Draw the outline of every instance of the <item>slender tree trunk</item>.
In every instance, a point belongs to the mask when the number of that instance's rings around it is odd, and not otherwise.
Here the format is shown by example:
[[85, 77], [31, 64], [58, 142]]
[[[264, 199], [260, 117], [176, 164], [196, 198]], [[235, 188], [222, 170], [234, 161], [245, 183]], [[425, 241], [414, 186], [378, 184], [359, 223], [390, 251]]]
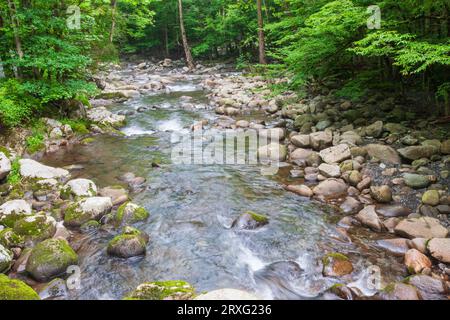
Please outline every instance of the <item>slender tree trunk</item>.
[[[23, 59], [24, 54], [22, 49], [22, 45], [19, 33], [19, 22], [16, 15], [16, 9], [14, 1], [8, 0], [8, 5], [10, 13], [11, 19], [11, 23], [13, 30], [16, 49], [16, 52], [19, 58], [19, 59]], [[16, 78], [20, 78], [21, 77], [19, 68], [14, 68], [14, 73]]]
[[111, 26], [109, 38], [109, 42], [112, 43], [113, 43], [115, 29], [116, 23], [116, 18], [117, 4], [117, 0], [111, 0]]
[[167, 22], [164, 27], [164, 38], [165, 50], [165, 54], [167, 58], [168, 58], [170, 54], [169, 49], [169, 40], [168, 29]]
[[186, 62], [189, 69], [192, 70], [195, 68], [194, 62], [188, 42], [185, 29], [184, 22], [183, 13], [182, 0], [178, 0], [179, 14], [180, 28], [182, 39], [184, 49], [186, 58]]
[[263, 31], [264, 25], [262, 10], [262, 0], [257, 0], [257, 4], [258, 22], [258, 29], [259, 49], [259, 63], [262, 64], [266, 64], [265, 48], [264, 29]]

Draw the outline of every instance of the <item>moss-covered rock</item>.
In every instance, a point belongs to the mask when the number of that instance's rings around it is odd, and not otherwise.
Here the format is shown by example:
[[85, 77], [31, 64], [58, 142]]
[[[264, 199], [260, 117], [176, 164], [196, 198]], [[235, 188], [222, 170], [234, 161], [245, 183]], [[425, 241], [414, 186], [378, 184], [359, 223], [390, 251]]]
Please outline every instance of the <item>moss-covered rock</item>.
[[107, 249], [107, 253], [110, 255], [125, 259], [137, 256], [145, 255], [146, 251], [146, 246], [149, 241], [149, 236], [145, 233], [134, 228], [130, 227], [125, 227], [122, 234], [117, 236], [109, 242]]
[[4, 203], [0, 208], [0, 223], [8, 227], [12, 228], [17, 220], [21, 219], [32, 214], [32, 209], [30, 204], [23, 200], [12, 200]]
[[60, 194], [62, 198], [68, 199], [72, 195], [75, 197], [93, 197], [97, 195], [97, 187], [93, 181], [86, 179], [73, 179], [68, 182], [62, 189]]
[[115, 219], [118, 225], [137, 223], [135, 222], [145, 221], [149, 217], [149, 213], [146, 209], [135, 204], [130, 202], [127, 202], [119, 207], [116, 214]]
[[349, 274], [353, 272], [353, 266], [348, 257], [342, 254], [338, 253], [329, 253], [322, 258], [323, 270], [323, 275], [329, 277], [338, 277], [343, 276]]
[[102, 226], [101, 225], [98, 221], [94, 220], [92, 220], [83, 224], [80, 228], [81, 231], [87, 233], [98, 229]]
[[269, 223], [269, 219], [265, 216], [251, 211], [248, 211], [242, 215], [233, 222], [232, 227], [235, 228], [243, 230], [253, 230], [263, 226]]
[[2, 245], [0, 245], [0, 273], [4, 273], [6, 272], [11, 268], [13, 260], [13, 255], [11, 251], [10, 251]]
[[21, 247], [23, 244], [23, 239], [20, 235], [16, 234], [12, 228], [7, 228], [1, 231], [0, 232], [0, 244], [7, 248], [16, 247]]
[[195, 290], [192, 285], [184, 281], [164, 281], [162, 282], [150, 282], [144, 283], [138, 286], [135, 291], [127, 295], [124, 299], [127, 300], [189, 300], [195, 298]]
[[56, 230], [56, 220], [52, 217], [44, 215], [36, 215], [24, 218], [17, 221], [14, 226], [14, 232], [20, 236], [24, 237], [25, 240], [36, 241], [42, 241], [51, 238], [55, 234]]
[[99, 221], [103, 216], [111, 211], [113, 205], [111, 199], [107, 197], [94, 197], [90, 198], [83, 199], [69, 205], [65, 211], [64, 222], [67, 227], [79, 227], [85, 223], [89, 221], [94, 220]]
[[78, 256], [70, 246], [66, 240], [58, 239], [48, 239], [36, 245], [32, 251], [26, 265], [26, 271], [32, 275], [34, 279], [41, 282], [45, 282], [64, 274], [69, 266], [76, 265], [78, 264]]
[[18, 280], [9, 279], [7, 276], [0, 274], [0, 300], [40, 300], [39, 295], [30, 287], [22, 281]]

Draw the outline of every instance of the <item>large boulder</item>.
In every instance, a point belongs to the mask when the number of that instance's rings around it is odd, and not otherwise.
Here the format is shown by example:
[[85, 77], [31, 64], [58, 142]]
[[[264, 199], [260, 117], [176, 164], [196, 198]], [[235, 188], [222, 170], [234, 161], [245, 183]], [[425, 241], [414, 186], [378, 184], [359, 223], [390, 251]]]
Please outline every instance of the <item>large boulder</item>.
[[0, 274], [0, 301], [15, 301], [36, 300], [40, 300], [39, 296], [34, 290], [21, 280], [11, 279], [6, 276], [7, 275]]
[[436, 147], [428, 145], [424, 145], [426, 146], [410, 146], [405, 148], [399, 149], [398, 148], [398, 153], [403, 157], [407, 159], [412, 161], [424, 158], [429, 158], [434, 155], [438, 153], [439, 151]]
[[2, 245], [0, 243], [0, 273], [3, 273], [8, 271], [12, 265], [13, 259], [13, 255], [11, 251], [10, 251]]
[[121, 225], [124, 224], [130, 224], [146, 220], [149, 216], [149, 212], [144, 208], [133, 203], [127, 202], [119, 207], [116, 214], [115, 219], [117, 223]]
[[10, 172], [11, 170], [11, 162], [7, 156], [2, 152], [0, 152], [0, 180], [4, 179]]
[[124, 297], [124, 300], [188, 300], [192, 299], [195, 295], [195, 290], [192, 285], [186, 282], [182, 281], [165, 281], [161, 282], [150, 282], [144, 283], [140, 285], [132, 292]]
[[71, 204], [66, 208], [65, 213], [64, 222], [66, 226], [71, 227], [79, 227], [85, 223], [89, 221], [94, 220], [98, 221], [106, 214], [110, 212], [113, 206], [111, 198], [105, 197], [92, 197], [83, 199]]
[[429, 241], [427, 246], [430, 253], [434, 258], [440, 261], [445, 263], [450, 264], [450, 238], [435, 238]]
[[125, 227], [123, 233], [117, 236], [108, 243], [107, 252], [109, 255], [121, 258], [126, 259], [137, 256], [145, 255], [146, 251], [146, 247], [149, 241], [149, 237], [146, 233], [131, 227]]
[[58, 239], [48, 239], [36, 245], [32, 250], [26, 265], [26, 270], [32, 277], [38, 281], [43, 282], [49, 281], [54, 278], [65, 274], [69, 266], [78, 265], [78, 257], [66, 240]]
[[36, 215], [32, 216], [29, 216], [21, 219], [16, 222], [13, 229], [16, 234], [22, 237], [26, 240], [35, 241], [41, 241], [53, 237], [56, 232], [57, 226], [56, 220], [53, 217], [44, 215]]
[[424, 238], [428, 239], [435, 238], [446, 238], [448, 234], [448, 229], [441, 225], [441, 223], [437, 219], [429, 217], [422, 217], [418, 218], [409, 218], [401, 221], [395, 228], [395, 233], [402, 236], [412, 239], [417, 238]]
[[278, 143], [274, 142], [271, 143], [265, 146], [258, 148], [258, 154], [259, 158], [263, 160], [278, 161], [285, 161], [287, 156], [287, 147]]
[[93, 197], [97, 195], [97, 187], [93, 181], [86, 179], [73, 179], [75, 180], [70, 180], [64, 187], [62, 192], [66, 195], [72, 195], [78, 197]]
[[389, 146], [378, 144], [370, 144], [364, 147], [367, 151], [368, 155], [372, 158], [378, 159], [379, 160], [383, 162], [394, 164], [401, 164], [401, 159], [399, 155], [396, 150]]
[[212, 300], [218, 301], [235, 300], [239, 301], [244, 300], [262, 300], [259, 297], [251, 293], [245, 291], [234, 289], [220, 289], [212, 291], [197, 296], [194, 300], [205, 300], [203, 301]]
[[314, 194], [318, 196], [329, 197], [338, 197], [346, 194], [347, 192], [348, 187], [345, 182], [339, 179], [335, 179], [331, 178], [333, 179], [328, 179], [320, 183], [315, 187], [313, 189]]
[[22, 177], [26, 178], [49, 179], [54, 179], [65, 178], [69, 176], [69, 171], [59, 168], [55, 168], [48, 166], [46, 166], [38, 162], [31, 159], [19, 159], [20, 169], [20, 173]]
[[101, 125], [111, 126], [115, 128], [119, 128], [123, 126], [124, 125], [126, 120], [125, 116], [121, 115], [118, 115], [114, 114], [108, 110], [104, 107], [96, 107], [98, 108], [94, 108], [87, 110], [87, 116], [88, 120]]
[[0, 223], [8, 227], [14, 227], [15, 222], [20, 219], [32, 214], [32, 208], [30, 204], [24, 200], [12, 200], [7, 202], [0, 206]]
[[339, 163], [350, 158], [351, 158], [351, 154], [350, 149], [347, 144], [342, 144], [323, 150], [320, 152], [320, 156], [325, 163], [332, 164]]

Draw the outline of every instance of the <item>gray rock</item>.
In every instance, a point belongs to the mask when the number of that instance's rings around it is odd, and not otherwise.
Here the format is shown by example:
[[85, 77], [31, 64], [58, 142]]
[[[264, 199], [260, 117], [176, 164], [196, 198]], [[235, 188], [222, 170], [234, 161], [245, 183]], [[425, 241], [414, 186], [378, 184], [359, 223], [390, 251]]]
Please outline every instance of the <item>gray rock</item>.
[[428, 249], [431, 255], [436, 259], [440, 261], [445, 263], [450, 264], [450, 238], [434, 238], [428, 242]]
[[445, 283], [441, 280], [425, 275], [415, 275], [408, 278], [408, 283], [413, 286], [417, 288], [422, 299], [427, 300], [448, 300], [445, 295], [446, 291], [446, 287]]
[[335, 146], [321, 151], [320, 155], [323, 161], [329, 164], [332, 164], [339, 163], [347, 159], [351, 158], [351, 154], [350, 150], [348, 146], [344, 144], [340, 144], [342, 145]]
[[375, 210], [375, 205], [371, 205], [366, 207], [358, 213], [355, 217], [360, 223], [364, 225], [377, 232], [381, 232], [383, 229], [383, 225], [377, 214]]
[[386, 185], [382, 186], [371, 186], [370, 191], [372, 198], [378, 202], [383, 203], [388, 203], [392, 201], [392, 191], [389, 186]]
[[333, 136], [332, 132], [329, 130], [325, 131], [323, 131], [312, 133], [310, 135], [311, 145], [314, 150], [321, 150], [332, 144]]
[[401, 164], [401, 159], [399, 155], [396, 150], [391, 147], [383, 145], [377, 144], [370, 144], [364, 147], [367, 150], [368, 154], [371, 158], [375, 158], [383, 162], [395, 164]]
[[406, 185], [412, 188], [416, 189], [420, 189], [425, 188], [429, 186], [431, 182], [427, 176], [409, 173], [405, 173], [403, 176]]
[[340, 177], [341, 173], [340, 167], [338, 165], [334, 165], [328, 164], [323, 163], [318, 167], [319, 173], [328, 178], [336, 178]]
[[55, 168], [41, 164], [40, 163], [30, 159], [19, 159], [20, 169], [20, 173], [22, 177], [27, 178], [50, 179], [54, 179], [65, 178], [69, 176], [69, 171], [59, 168]]
[[65, 185], [64, 190], [64, 192], [73, 194], [74, 196], [81, 197], [92, 197], [97, 195], [97, 187], [93, 181], [86, 179], [73, 179], [75, 180], [71, 180]]
[[71, 227], [79, 227], [85, 223], [89, 221], [94, 220], [98, 221], [106, 214], [110, 212], [113, 206], [111, 198], [105, 197], [92, 197], [83, 199], [69, 205], [65, 211], [64, 222], [66, 226]]
[[371, 136], [369, 137], [379, 138], [381, 135], [383, 131], [383, 123], [382, 121], [378, 121], [369, 126], [365, 128], [366, 135]]
[[4, 179], [10, 172], [11, 170], [11, 162], [7, 156], [2, 152], [0, 152], [0, 180]]
[[11, 268], [13, 260], [13, 255], [11, 251], [10, 251], [2, 245], [0, 243], [0, 274], [6, 272]]
[[347, 190], [347, 186], [344, 181], [343, 181], [339, 179], [335, 179], [331, 178], [333, 179], [328, 179], [320, 183], [315, 187], [313, 189], [314, 194], [318, 196], [331, 197], [338, 197], [346, 194]]
[[306, 148], [310, 147], [311, 143], [310, 136], [308, 135], [296, 135], [291, 138], [292, 145], [293, 144], [298, 147], [302, 148]]
[[149, 241], [149, 236], [145, 233], [136, 229], [129, 227], [125, 227], [124, 232], [116, 237], [108, 243], [107, 252], [110, 255], [121, 258], [126, 259], [133, 257], [145, 255], [146, 253], [146, 247]]
[[258, 155], [260, 159], [274, 161], [285, 161], [287, 156], [287, 147], [278, 143], [273, 142], [268, 145], [258, 148]]
[[438, 219], [427, 217], [422, 217], [420, 218], [411, 218], [403, 220], [395, 227], [395, 233], [401, 236], [406, 237], [411, 239], [416, 238], [425, 238], [429, 239], [434, 238], [446, 238], [448, 234], [448, 230], [443, 226], [441, 224]]
[[401, 148], [403, 149], [398, 149], [398, 153], [403, 157], [409, 160], [416, 160], [424, 158], [429, 158], [433, 155], [437, 154], [439, 150], [432, 146], [409, 146], [411, 147]]
[[10, 227], [14, 227], [16, 221], [32, 214], [32, 208], [30, 204], [24, 200], [11, 200], [7, 202], [0, 206], [0, 223], [6, 226]]
[[375, 209], [377, 213], [385, 217], [404, 217], [408, 216], [412, 213], [411, 209], [408, 208], [401, 205], [395, 205], [378, 204]]

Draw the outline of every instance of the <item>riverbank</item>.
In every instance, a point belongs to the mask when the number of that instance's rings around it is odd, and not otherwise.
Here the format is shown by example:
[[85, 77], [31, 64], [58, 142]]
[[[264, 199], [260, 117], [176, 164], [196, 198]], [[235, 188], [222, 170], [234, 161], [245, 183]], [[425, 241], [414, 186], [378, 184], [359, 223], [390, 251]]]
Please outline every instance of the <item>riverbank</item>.
[[[236, 288], [245, 297], [295, 299], [303, 297], [357, 299], [446, 299], [448, 294], [449, 258], [449, 139], [447, 127], [436, 119], [420, 119], [393, 97], [376, 96], [361, 105], [334, 98], [332, 93], [301, 100], [292, 91], [273, 97], [264, 77], [245, 77], [225, 65], [200, 67], [192, 74], [179, 63], [166, 60], [156, 64], [145, 62], [127, 64], [100, 75], [103, 91], [87, 112], [90, 134], [83, 144], [55, 144], [59, 148], [47, 149], [41, 160], [47, 164], [65, 169], [46, 167], [29, 160], [15, 160], [13, 150], [4, 150], [2, 157], [2, 177], [20, 173], [20, 183], [13, 186], [4, 185], [0, 210], [2, 269], [11, 278], [21, 279], [37, 290], [42, 298], [130, 298], [134, 299], [193, 298], [196, 292], [221, 290], [232, 286], [237, 279], [253, 279]], [[187, 135], [193, 130], [258, 130], [278, 138], [259, 150], [259, 154], [277, 163], [280, 168], [278, 175], [267, 179], [253, 168], [178, 168], [170, 163], [171, 134]], [[79, 293], [70, 292], [64, 279], [67, 267], [81, 264], [81, 284], [86, 288]], [[369, 266], [381, 267], [381, 287], [370, 290], [365, 282]], [[96, 293], [93, 284], [103, 282], [94, 273], [115, 279], [120, 288], [113, 292], [111, 287], [102, 283]], [[62, 139], [67, 129], [55, 122], [48, 134]], [[163, 282], [140, 285], [136, 281], [178, 280], [189, 282]], [[148, 272], [149, 268], [157, 269], [151, 278], [142, 279], [141, 269]], [[221, 297], [237, 297], [237, 291], [219, 291]], [[59, 297], [47, 296], [54, 286]], [[49, 261], [40, 260], [42, 252], [48, 253]], [[271, 159], [271, 150], [277, 150], [277, 159]]]

